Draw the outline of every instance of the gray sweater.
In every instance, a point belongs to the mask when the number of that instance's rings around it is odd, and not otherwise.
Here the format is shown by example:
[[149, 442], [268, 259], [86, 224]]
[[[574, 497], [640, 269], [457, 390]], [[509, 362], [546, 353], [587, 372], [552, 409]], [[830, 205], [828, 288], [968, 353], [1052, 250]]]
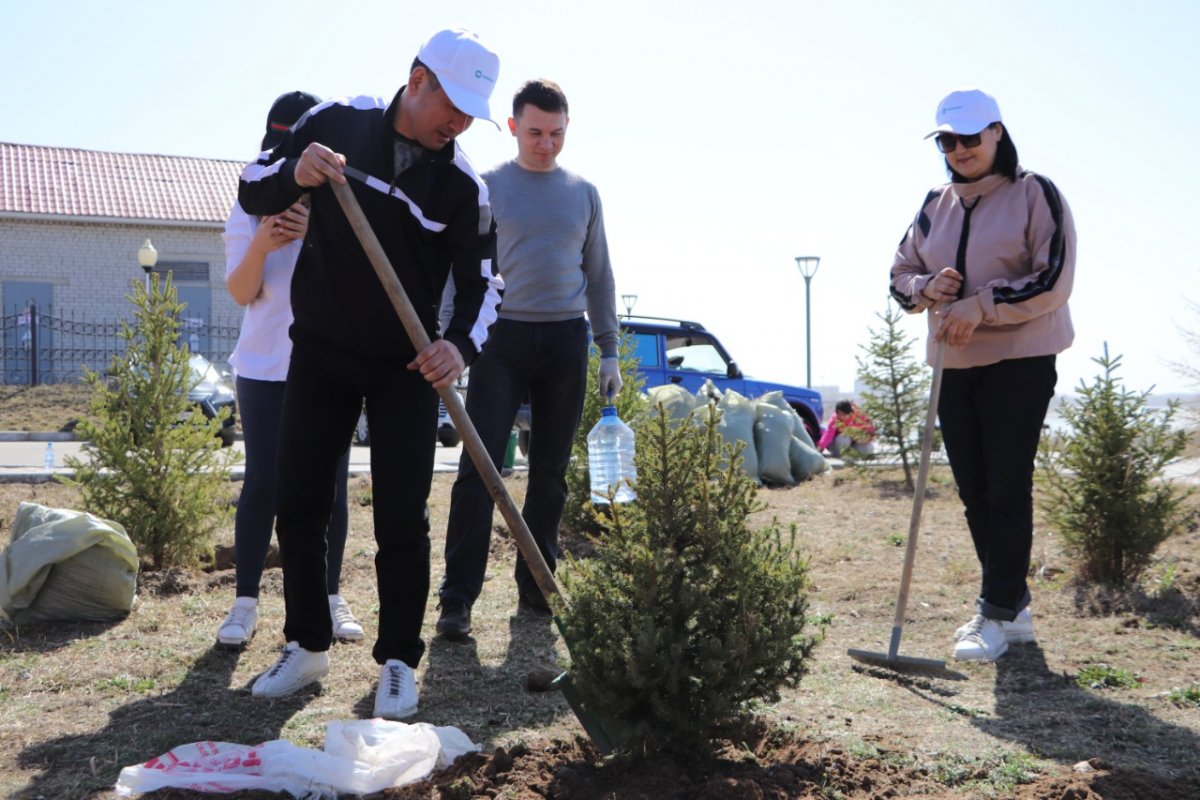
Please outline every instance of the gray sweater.
[[601, 202], [596, 188], [583, 178], [560, 167], [550, 172], [529, 171], [510, 161], [483, 173], [497, 227], [497, 266], [506, 286], [499, 312], [499, 318], [529, 322], [561, 321], [581, 317], [586, 310], [595, 343], [603, 355], [617, 355], [618, 329], [614, 282], [606, 240]]

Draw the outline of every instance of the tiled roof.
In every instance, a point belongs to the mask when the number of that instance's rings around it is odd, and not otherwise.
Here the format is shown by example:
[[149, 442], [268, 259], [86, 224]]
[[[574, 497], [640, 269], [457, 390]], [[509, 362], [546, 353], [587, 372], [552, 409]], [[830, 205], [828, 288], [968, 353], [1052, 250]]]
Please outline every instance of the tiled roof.
[[187, 222], [224, 222], [236, 197], [239, 176], [243, 162], [174, 156], [117, 153], [5, 143], [0, 142], [0, 214], [12, 213]]

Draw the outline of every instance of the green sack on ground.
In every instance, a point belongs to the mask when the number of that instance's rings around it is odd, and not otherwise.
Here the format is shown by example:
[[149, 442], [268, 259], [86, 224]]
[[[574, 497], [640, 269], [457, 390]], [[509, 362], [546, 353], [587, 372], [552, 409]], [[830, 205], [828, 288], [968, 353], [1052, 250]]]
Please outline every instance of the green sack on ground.
[[50, 508], [34, 503], [21, 503], [14, 519], [12, 541], [0, 554], [0, 607], [15, 624], [58, 622], [113, 621], [127, 616], [134, 604], [138, 566], [137, 550], [121, 525], [80, 511]]
[[794, 484], [789, 456], [789, 444], [792, 439], [793, 421], [789, 413], [769, 403], [759, 401], [756, 405], [757, 419], [754, 428], [756, 449], [759, 457], [759, 476], [765, 484], [776, 486], [790, 486]]
[[727, 390], [716, 406], [722, 413], [718, 429], [725, 441], [735, 446], [739, 441], [745, 444], [742, 454], [742, 465], [745, 473], [757, 483], [760, 482], [758, 459], [754, 436], [754, 425], [757, 417], [754, 404], [736, 391]]
[[815, 449], [815, 445], [799, 413], [784, 399], [782, 389], [763, 394], [757, 401], [761, 403], [766, 402], [785, 411], [793, 418], [793, 429], [792, 433], [811, 448]]
[[723, 392], [713, 384], [712, 379], [706, 379], [703, 385], [697, 391], [695, 395], [696, 403], [697, 408], [708, 402], [719, 402], [723, 396]]
[[667, 414], [668, 418], [674, 422], [680, 422], [686, 419], [696, 404], [696, 398], [686, 389], [681, 386], [673, 384], [667, 384], [650, 388], [647, 393], [651, 407], [662, 404]]
[[797, 436], [793, 436], [789, 446], [789, 459], [794, 480], [799, 482], [826, 471], [828, 467], [828, 463], [824, 456], [815, 449]]

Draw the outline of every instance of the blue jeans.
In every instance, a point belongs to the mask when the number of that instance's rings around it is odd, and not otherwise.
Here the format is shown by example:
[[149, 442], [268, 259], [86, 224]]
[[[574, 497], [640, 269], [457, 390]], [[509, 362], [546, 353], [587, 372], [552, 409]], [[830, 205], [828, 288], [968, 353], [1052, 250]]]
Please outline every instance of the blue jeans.
[[[581, 414], [586, 386], [588, 335], [583, 317], [560, 322], [534, 323], [500, 319], [492, 326], [487, 346], [471, 368], [466, 408], [494, 465], [500, 467], [519, 407], [528, 395], [531, 413], [528, 486], [522, 515], [551, 571], [555, 568], [558, 552], [558, 528], [567, 497], [566, 472]], [[494, 503], [471, 458], [464, 452], [452, 491], [445, 549], [446, 571], [439, 590], [440, 600], [474, 603], [481, 591], [488, 559]], [[514, 575], [521, 593], [541, 594], [523, 557], [518, 556]]]
[[[245, 473], [235, 519], [236, 596], [257, 598], [262, 574], [272, 535], [276, 508], [276, 460], [285, 383], [281, 381], [262, 381], [238, 376], [236, 381], [238, 405], [241, 417], [245, 449]], [[343, 556], [348, 527], [347, 483], [350, 452], [348, 447], [339, 464], [335, 479], [335, 496], [326, 531], [329, 546], [327, 580], [327, 594], [338, 594]]]
[[1032, 482], [1039, 439], [1057, 378], [1055, 355], [1007, 360], [986, 366], [944, 371], [938, 410], [944, 442], [982, 572], [980, 595], [976, 604], [977, 612], [988, 618], [1010, 621], [1031, 602], [1026, 578], [1031, 556], [1033, 523]]
[[406, 368], [407, 361], [366, 357], [319, 344], [295, 342], [285, 390], [278, 456], [278, 495], [277, 528], [283, 566], [286, 618], [283, 635], [309, 651], [327, 651], [332, 643], [332, 621], [324, 589], [327, 579], [327, 547], [323, 521], [329, 517], [338, 462], [346, 450], [365, 399], [371, 438], [371, 461], [374, 530], [377, 547], [375, 562], [379, 603], [378, 635], [372, 654], [378, 664], [396, 658], [416, 669], [425, 649], [420, 634], [430, 587], [428, 500], [436, 445], [437, 393], [419, 373]]

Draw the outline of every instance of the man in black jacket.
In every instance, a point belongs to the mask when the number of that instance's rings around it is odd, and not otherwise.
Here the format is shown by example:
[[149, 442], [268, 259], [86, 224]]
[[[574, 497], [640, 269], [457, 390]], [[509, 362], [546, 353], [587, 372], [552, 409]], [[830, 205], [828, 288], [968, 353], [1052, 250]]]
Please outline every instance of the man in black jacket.
[[[253, 683], [254, 696], [286, 696], [327, 674], [331, 624], [325, 591], [326, 547], [324, 528], [332, 505], [335, 465], [348, 444], [364, 399], [371, 433], [376, 562], [380, 612], [374, 658], [382, 667], [374, 715], [395, 720], [417, 713], [418, 696], [413, 672], [425, 650], [420, 631], [428, 595], [430, 546], [427, 506], [436, 443], [437, 389], [450, 385], [482, 349], [504, 288], [495, 268], [495, 230], [484, 185], [454, 141], [478, 117], [491, 120], [488, 101], [500, 67], [497, 56], [468, 31], [444, 29], [423, 43], [406, 84], [386, 106], [381, 98], [362, 97], [323, 102], [299, 120], [281, 144], [244, 169], [238, 197], [246, 212], [263, 215], [278, 213], [308, 191], [312, 204], [309, 228], [291, 287], [293, 351], [286, 386], [279, 445], [277, 527], [284, 577], [286, 646], [276, 664]], [[433, 343], [416, 352], [327, 182], [345, 183], [347, 178]], [[456, 287], [454, 316], [439, 339], [436, 315], [442, 289], [452, 270]]]

